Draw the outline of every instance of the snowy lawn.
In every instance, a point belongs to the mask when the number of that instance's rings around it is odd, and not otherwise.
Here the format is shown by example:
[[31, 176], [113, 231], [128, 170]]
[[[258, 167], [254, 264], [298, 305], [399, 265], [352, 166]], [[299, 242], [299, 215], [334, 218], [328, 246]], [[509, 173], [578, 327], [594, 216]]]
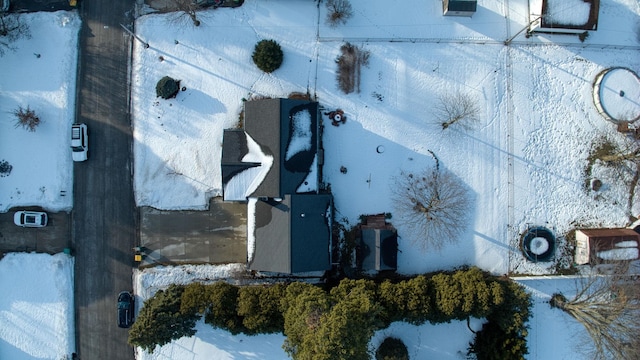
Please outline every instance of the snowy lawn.
[[[10, 174], [0, 178], [0, 212], [6, 212], [10, 207], [36, 205], [52, 211], [70, 210], [72, 206], [73, 167], [70, 147], [70, 129], [74, 120], [78, 34], [81, 22], [76, 12], [60, 12], [51, 13], [30, 13], [21, 15], [21, 20], [29, 26], [31, 38], [22, 38], [13, 43], [14, 51], [8, 50], [0, 59], [0, 66], [3, 70], [3, 75], [0, 79], [0, 161], [5, 160], [13, 167]], [[15, 128], [15, 118], [12, 113], [20, 106], [33, 110], [42, 121], [34, 133], [21, 127]]]
[[587, 354], [580, 354], [580, 349], [584, 349], [591, 341], [588, 334], [582, 325], [563, 311], [550, 307], [549, 301], [554, 293], [563, 293], [569, 300], [575, 295], [579, 279], [568, 277], [547, 277], [535, 278], [515, 278], [531, 295], [533, 304], [527, 340], [529, 351], [528, 359], [540, 359], [571, 360], [579, 358], [588, 358]]
[[[135, 151], [135, 188], [137, 205], [166, 209], [205, 208], [208, 197], [221, 194], [220, 165], [222, 129], [237, 125], [243, 100], [255, 96], [285, 97], [292, 92], [311, 92], [326, 110], [343, 108], [348, 122], [338, 127], [326, 126], [323, 139], [325, 151], [324, 181], [332, 187], [338, 220], [354, 225], [361, 214], [394, 212], [392, 191], [396, 174], [432, 167], [434, 162], [429, 150], [472, 191], [473, 208], [461, 223], [465, 228], [461, 241], [438, 252], [420, 254], [411, 243], [421, 235], [410, 233], [396, 220], [400, 236], [399, 272], [416, 273], [471, 264], [493, 272], [550, 273], [556, 264], [526, 264], [518, 248], [519, 235], [532, 225], [548, 227], [560, 237], [578, 225], [624, 226], [628, 215], [640, 212], [640, 204], [630, 209], [623, 206], [628, 189], [612, 180], [598, 197], [584, 191], [586, 160], [594, 141], [605, 136], [616, 139], [615, 128], [598, 114], [592, 101], [592, 81], [601, 70], [614, 65], [640, 69], [637, 50], [604, 51], [600, 49], [520, 44], [504, 47], [507, 22], [479, 21], [492, 3], [482, 6], [477, 18], [444, 18], [431, 8], [423, 17], [408, 16], [406, 26], [421, 29], [415, 37], [426, 41], [404, 42], [412, 31], [391, 21], [410, 9], [421, 9], [419, 1], [405, 7], [388, 7], [388, 2], [374, 1], [365, 6], [354, 3], [354, 15], [347, 25], [331, 28], [324, 25], [325, 8], [298, 1], [247, 1], [241, 8], [200, 12], [202, 25], [196, 30], [185, 16], [183, 26], [171, 26], [177, 14], [144, 16], [137, 21], [138, 35], [152, 46], [146, 50], [136, 41], [133, 88]], [[474, 130], [442, 129], [432, 113], [439, 97], [459, 91], [467, 93], [479, 103], [481, 120]], [[371, 55], [368, 66], [362, 69], [361, 93], [343, 94], [337, 89], [335, 62], [343, 38], [370, 40], [353, 42]], [[260, 73], [250, 59], [254, 44], [263, 39], [276, 39], [286, 53], [282, 67], [271, 74]], [[181, 80], [186, 89], [173, 100], [160, 100], [155, 97], [155, 83], [165, 74]], [[508, 24], [512, 32], [526, 21], [517, 16]], [[605, 29], [614, 21], [603, 14], [600, 26]], [[441, 35], [439, 26], [425, 26], [433, 21], [449, 28]], [[494, 41], [477, 42], [479, 32]], [[521, 3], [516, 1], [510, 10], [519, 14]], [[630, 0], [625, 2], [631, 11], [640, 12]], [[375, 25], [380, 32], [366, 30]], [[440, 43], [429, 40], [436, 38], [446, 40]], [[401, 42], [387, 42], [389, 36]], [[375, 151], [382, 144], [384, 153]]]
[[75, 342], [73, 296], [73, 273], [74, 263], [73, 258], [65, 254], [50, 255], [46, 254], [8, 253], [0, 261], [0, 287], [2, 291], [0, 298], [0, 359], [46, 359], [57, 360], [69, 357], [75, 350]]

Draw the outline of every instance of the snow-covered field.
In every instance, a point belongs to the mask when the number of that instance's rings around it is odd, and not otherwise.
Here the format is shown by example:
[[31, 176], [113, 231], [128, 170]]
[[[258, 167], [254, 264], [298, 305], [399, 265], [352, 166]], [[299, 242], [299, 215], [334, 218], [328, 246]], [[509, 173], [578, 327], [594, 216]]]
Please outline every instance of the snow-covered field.
[[9, 253], [0, 260], [0, 288], [2, 292], [0, 299], [0, 359], [13, 359], [17, 360], [46, 359], [58, 360], [68, 358], [75, 349], [73, 294], [73, 275], [74, 261], [72, 257], [62, 253], [54, 255], [30, 253]]
[[[0, 178], [0, 212], [5, 212], [13, 206], [40, 206], [51, 211], [70, 210], [72, 206], [73, 167], [69, 145], [71, 125], [74, 121], [78, 33], [80, 28], [80, 19], [76, 12], [60, 12], [51, 13], [30, 13], [21, 15], [21, 20], [29, 26], [30, 38], [23, 37], [12, 44], [16, 51], [7, 50], [0, 58], [0, 66], [3, 70], [0, 79], [0, 161], [5, 160], [12, 166], [11, 174]], [[20, 127], [16, 129], [13, 113], [19, 106], [33, 110], [42, 121], [34, 133]]]

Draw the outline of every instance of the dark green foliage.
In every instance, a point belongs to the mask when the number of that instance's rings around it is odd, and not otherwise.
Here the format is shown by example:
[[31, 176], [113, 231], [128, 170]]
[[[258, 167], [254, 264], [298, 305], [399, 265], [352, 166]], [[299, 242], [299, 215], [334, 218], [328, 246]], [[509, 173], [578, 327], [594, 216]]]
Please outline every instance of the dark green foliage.
[[428, 320], [432, 311], [431, 302], [431, 296], [432, 288], [428, 280], [425, 276], [421, 275], [408, 280], [397, 283], [393, 283], [386, 281], [379, 286], [379, 294], [380, 300], [387, 311], [388, 319], [388, 323], [395, 321], [405, 321], [417, 325], [421, 324]]
[[159, 80], [156, 86], [156, 91], [157, 97], [160, 97], [164, 99], [169, 99], [175, 97], [179, 91], [180, 87], [180, 81], [172, 78], [167, 75]]
[[262, 40], [256, 44], [252, 57], [253, 61], [259, 69], [267, 73], [273, 72], [281, 66], [283, 59], [283, 53], [279, 44], [273, 40]]
[[160, 290], [151, 298], [145, 301], [144, 305], [130, 331], [128, 342], [132, 345], [140, 347], [152, 353], [157, 345], [161, 346], [168, 343], [173, 340], [186, 336], [191, 336], [195, 334], [195, 324], [199, 317], [196, 313], [185, 313], [181, 312], [181, 297], [185, 287], [178, 285], [171, 285], [165, 290]]
[[498, 282], [503, 289], [503, 301], [495, 307], [487, 317], [488, 321], [476, 335], [474, 343], [470, 344], [470, 353], [476, 354], [478, 360], [488, 360], [495, 359], [516, 360], [523, 359], [528, 352], [526, 341], [527, 331], [526, 323], [530, 315], [531, 301], [529, 296], [519, 284], [506, 280]]
[[238, 302], [238, 287], [224, 282], [219, 282], [206, 286], [209, 293], [209, 308], [205, 316], [205, 323], [217, 328], [221, 328], [227, 330], [233, 334], [237, 334], [246, 331], [242, 323], [242, 319], [237, 313], [236, 307]]
[[331, 304], [329, 296], [326, 292], [315, 286], [305, 283], [294, 282], [287, 286], [284, 296], [281, 301], [281, 305], [284, 315], [284, 333], [287, 337], [284, 342], [283, 348], [293, 359], [304, 359], [304, 351], [299, 355], [301, 348], [313, 346], [314, 334], [319, 327], [321, 318], [329, 311]]
[[[345, 279], [335, 288], [331, 289], [331, 295], [334, 305], [329, 312], [322, 316], [317, 331], [313, 333], [315, 340], [311, 346], [299, 349], [301, 354], [309, 355], [308, 359], [334, 359], [369, 360], [368, 343], [375, 330], [382, 328], [379, 318], [383, 310], [376, 298], [375, 286], [374, 282], [363, 280], [353, 280]], [[302, 355], [302, 359], [308, 358]]]
[[9, 176], [12, 170], [12, 165], [7, 161], [3, 159], [3, 160], [0, 161], [0, 177], [4, 177]]
[[193, 283], [188, 285], [184, 286], [184, 290], [181, 296], [181, 312], [186, 313], [197, 313], [203, 315], [206, 313], [209, 306], [209, 287], [206, 286], [200, 283]]
[[[185, 335], [192, 335], [196, 320], [203, 314], [206, 323], [229, 331], [233, 334], [241, 333], [252, 334], [282, 332], [287, 336], [282, 348], [295, 360], [369, 360], [368, 345], [374, 331], [388, 327], [393, 321], [404, 321], [414, 324], [448, 322], [455, 319], [485, 318], [489, 321], [477, 335], [468, 352], [477, 354], [478, 359], [521, 359], [527, 353], [526, 328], [531, 304], [527, 293], [516, 283], [494, 277], [476, 268], [469, 268], [450, 273], [439, 273], [431, 276], [423, 275], [397, 282], [386, 281], [378, 284], [370, 280], [343, 279], [328, 292], [317, 286], [306, 283], [295, 282], [287, 285], [250, 286], [238, 287], [221, 281], [210, 285], [195, 284], [171, 287], [148, 300], [131, 332], [130, 343], [148, 350]], [[378, 359], [406, 359], [407, 349], [402, 343], [390, 346], [389, 352], [376, 355]]]
[[269, 286], [250, 286], [240, 288], [237, 309], [237, 314], [243, 318], [242, 323], [246, 329], [245, 333], [250, 334], [275, 333], [284, 331], [284, 319], [280, 307], [280, 301], [284, 292], [285, 286], [281, 284], [276, 284]]
[[376, 360], [409, 360], [409, 356], [407, 348], [405, 344], [399, 339], [391, 337], [387, 337], [381, 344], [378, 348], [375, 355]]

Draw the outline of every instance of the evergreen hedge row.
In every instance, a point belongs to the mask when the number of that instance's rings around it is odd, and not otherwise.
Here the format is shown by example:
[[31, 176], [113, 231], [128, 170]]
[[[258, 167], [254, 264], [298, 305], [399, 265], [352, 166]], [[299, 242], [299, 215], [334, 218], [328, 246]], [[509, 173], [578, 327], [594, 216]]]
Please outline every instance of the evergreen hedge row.
[[[369, 359], [368, 344], [374, 332], [387, 327], [394, 321], [404, 321], [418, 325], [427, 322], [435, 324], [471, 318], [486, 318], [487, 322], [477, 334], [469, 349], [479, 359], [523, 359], [527, 352], [526, 337], [531, 300], [521, 286], [507, 279], [497, 278], [474, 267], [453, 272], [421, 275], [406, 280], [377, 282], [363, 279], [358, 280], [344, 279], [336, 287], [326, 290], [312, 284], [297, 282], [286, 284], [238, 287], [221, 281], [207, 286], [197, 283], [184, 286], [175, 285], [147, 300], [131, 330], [129, 340], [131, 344], [152, 351], [154, 347], [184, 336], [191, 336], [197, 319], [204, 316], [205, 322], [216, 328], [225, 329], [234, 334], [284, 333], [287, 337], [282, 348], [294, 359]], [[165, 328], [174, 330], [166, 333]]]

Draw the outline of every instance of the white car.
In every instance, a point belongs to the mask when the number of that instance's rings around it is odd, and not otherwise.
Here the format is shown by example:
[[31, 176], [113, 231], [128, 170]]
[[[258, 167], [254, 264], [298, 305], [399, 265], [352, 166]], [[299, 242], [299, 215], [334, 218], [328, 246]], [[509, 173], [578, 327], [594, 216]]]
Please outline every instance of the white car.
[[88, 156], [88, 135], [87, 126], [84, 124], [73, 124], [71, 131], [71, 144], [73, 162], [74, 161], [78, 162], [87, 160]]
[[48, 221], [48, 217], [45, 212], [25, 211], [19, 211], [14, 214], [14, 224], [23, 227], [45, 227]]

